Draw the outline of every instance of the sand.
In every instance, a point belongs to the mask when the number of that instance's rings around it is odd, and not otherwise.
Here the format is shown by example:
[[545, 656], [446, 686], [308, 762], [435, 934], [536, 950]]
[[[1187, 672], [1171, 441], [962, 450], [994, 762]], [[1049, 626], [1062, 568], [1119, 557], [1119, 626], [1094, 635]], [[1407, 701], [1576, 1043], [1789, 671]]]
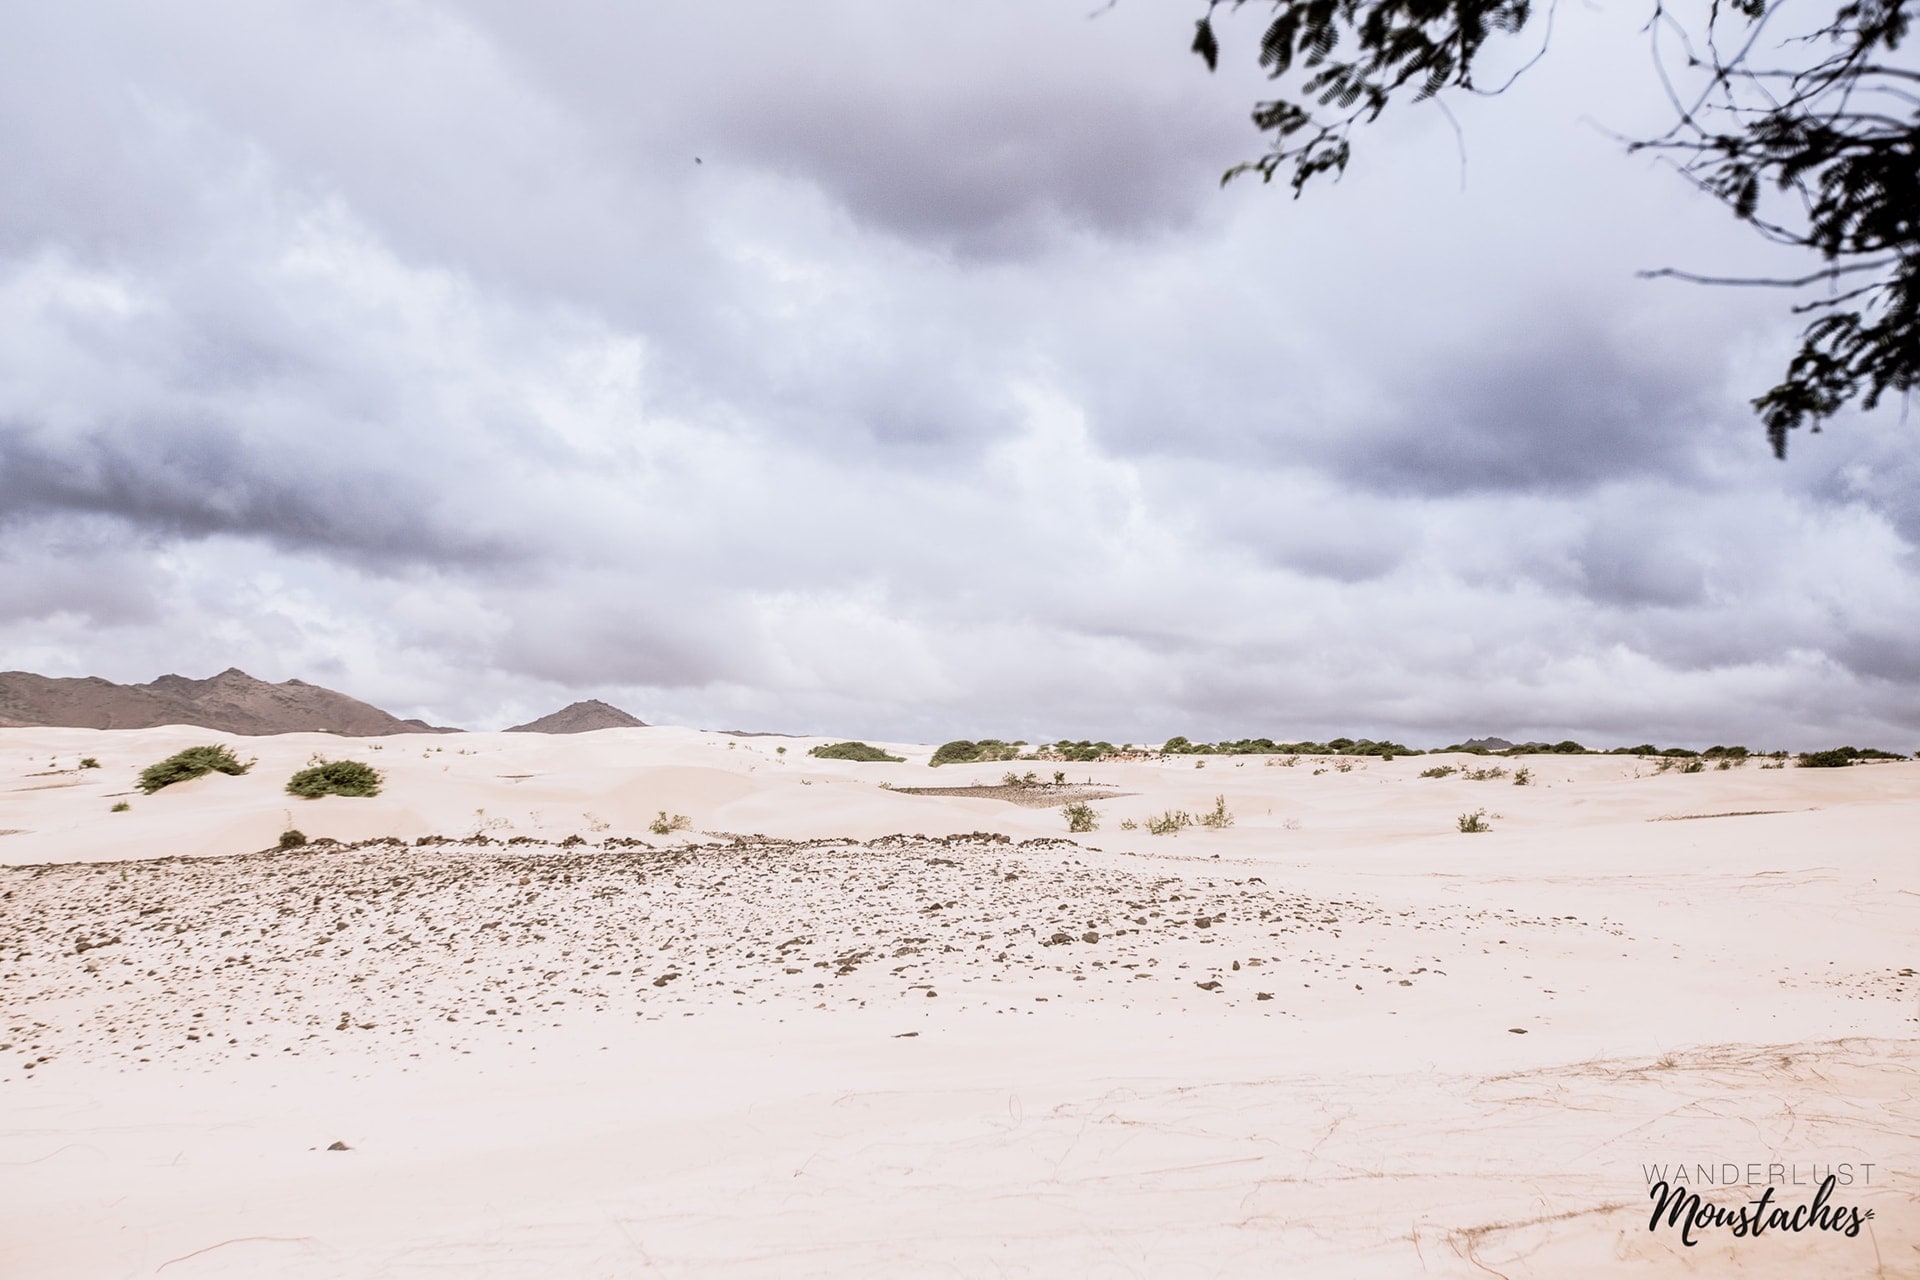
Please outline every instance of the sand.
[[[1763, 1276], [1920, 1274], [1920, 911], [1920, 764], [1671, 773], [1619, 756], [1450, 761], [1531, 768], [1534, 784], [1417, 776], [1441, 760], [1194, 759], [926, 768], [928, 747], [888, 743], [904, 765], [809, 760], [812, 739], [751, 738], [649, 727], [586, 734], [231, 738], [196, 730], [0, 730], [0, 1276], [214, 1276]], [[1735, 1179], [1697, 1189], [1714, 1203], [1806, 1205], [1832, 1170], [1831, 1204], [1873, 1212], [1856, 1233], [1648, 1230], [1650, 1168]], [[134, 793], [137, 769], [181, 747], [215, 740], [259, 760], [251, 773]], [[280, 787], [315, 755], [367, 760], [389, 775], [379, 798], [294, 801]], [[995, 791], [1008, 768], [1066, 775], [1055, 799], [1092, 797], [1100, 829], [1071, 837], [1056, 805]], [[1157, 837], [1119, 823], [1212, 808], [1221, 795], [1234, 823]], [[1457, 816], [1484, 808], [1493, 830], [1462, 835]], [[662, 809], [690, 823], [667, 837], [647, 829]], [[321, 844], [275, 851], [289, 824]]]

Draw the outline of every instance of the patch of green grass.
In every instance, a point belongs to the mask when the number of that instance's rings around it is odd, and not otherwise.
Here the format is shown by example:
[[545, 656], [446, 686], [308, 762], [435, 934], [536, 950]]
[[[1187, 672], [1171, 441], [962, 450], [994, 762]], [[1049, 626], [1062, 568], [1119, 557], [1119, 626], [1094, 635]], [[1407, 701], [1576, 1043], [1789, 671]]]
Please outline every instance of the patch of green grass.
[[1457, 826], [1460, 833], [1483, 833], [1492, 829], [1486, 818], [1486, 812], [1483, 808], [1468, 814], [1460, 814], [1457, 820]]
[[1098, 827], [1097, 816], [1090, 804], [1083, 802], [1077, 802], [1063, 807], [1062, 811], [1068, 822], [1068, 828], [1071, 833], [1083, 833], [1095, 831]]
[[167, 786], [216, 772], [233, 776], [244, 775], [252, 766], [252, 761], [242, 762], [225, 745], [212, 745], [185, 749], [142, 770], [137, 783], [139, 789], [150, 795]]
[[1507, 772], [1504, 768], [1497, 766], [1486, 768], [1480, 768], [1464, 771], [1462, 775], [1464, 779], [1476, 781], [1494, 780], [1507, 776]]
[[1513, 777], [1513, 784], [1519, 786], [1531, 785], [1532, 780], [1530, 768], [1522, 767], [1515, 771]]
[[807, 753], [815, 758], [846, 760], [862, 762], [903, 762], [905, 758], [888, 754], [883, 750], [858, 741], [848, 741], [838, 743], [815, 746]]
[[1224, 795], [1218, 795], [1213, 810], [1199, 817], [1200, 824], [1214, 829], [1223, 829], [1233, 825], [1234, 818], [1227, 808]]
[[1443, 778], [1451, 775], [1458, 771], [1455, 766], [1447, 765], [1440, 765], [1421, 770], [1418, 776], [1422, 778]]
[[371, 797], [379, 793], [383, 778], [380, 772], [360, 761], [325, 761], [297, 772], [290, 778], [285, 788], [288, 793], [303, 798], [317, 798], [328, 795], [352, 797]]
[[81, 758], [78, 767], [83, 770], [90, 769], [98, 769], [102, 767], [97, 758], [89, 756]]
[[654, 834], [664, 836], [676, 831], [688, 829], [691, 824], [690, 818], [682, 814], [669, 815], [665, 810], [660, 810], [656, 819], [649, 824], [649, 830]]
[[125, 812], [130, 810], [131, 806], [127, 801], [122, 800], [111, 806], [110, 812]]

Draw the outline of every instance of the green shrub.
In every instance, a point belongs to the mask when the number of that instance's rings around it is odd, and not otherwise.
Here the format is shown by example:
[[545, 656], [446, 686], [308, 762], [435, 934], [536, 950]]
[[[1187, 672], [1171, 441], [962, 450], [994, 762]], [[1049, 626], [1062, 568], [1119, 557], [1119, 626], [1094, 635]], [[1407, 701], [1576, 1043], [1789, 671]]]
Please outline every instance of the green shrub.
[[307, 840], [303, 833], [296, 829], [290, 828], [281, 833], [278, 842], [278, 848], [283, 851], [298, 848], [306, 844]]
[[1443, 778], [1449, 776], [1457, 771], [1456, 767], [1449, 765], [1441, 765], [1422, 770], [1418, 776], [1422, 778]]
[[849, 741], [832, 744], [815, 746], [807, 753], [815, 758], [848, 760], [863, 762], [903, 762], [904, 758], [888, 754], [883, 750], [858, 741]]
[[378, 795], [383, 778], [380, 772], [360, 761], [324, 761], [295, 773], [286, 784], [287, 793], [304, 798], [317, 798], [327, 795], [354, 797], [369, 797]]
[[111, 807], [111, 812], [125, 812], [130, 810], [131, 806], [127, 801], [121, 800]]
[[1513, 777], [1513, 784], [1520, 786], [1530, 785], [1532, 780], [1530, 769], [1523, 767], [1515, 771]]
[[1680, 773], [1691, 774], [1704, 771], [1706, 766], [1705, 760], [1700, 758], [1693, 758], [1685, 761], [1680, 768]]
[[1184, 811], [1169, 810], [1157, 817], [1148, 817], [1145, 822], [1146, 829], [1153, 835], [1177, 834], [1180, 829], [1192, 825], [1193, 818]]
[[1091, 806], [1084, 802], [1077, 802], [1063, 807], [1062, 811], [1068, 822], [1068, 830], [1073, 833], [1082, 833], [1091, 832], [1097, 829], [1097, 815]]
[[143, 770], [137, 784], [140, 790], [150, 795], [167, 786], [215, 772], [236, 776], [245, 774], [252, 766], [252, 761], [242, 763], [224, 744], [185, 749]]
[[1458, 830], [1462, 833], [1480, 833], [1490, 831], [1491, 827], [1486, 818], [1486, 811], [1482, 809], [1469, 814], [1459, 815], [1457, 822]]
[[1493, 780], [1507, 776], [1506, 770], [1498, 765], [1487, 768], [1481, 768], [1464, 771], [1462, 777], [1468, 780], [1478, 781]]
[[1201, 824], [1214, 829], [1222, 829], [1233, 825], [1234, 817], [1227, 809], [1224, 795], [1217, 795], [1214, 809], [1198, 818]]
[[1012, 788], [1033, 788], [1041, 785], [1037, 774], [1030, 770], [1023, 775], [1008, 771], [1003, 775], [1000, 785]]
[[1194, 743], [1182, 735], [1167, 740], [1160, 750], [1164, 754], [1214, 755], [1287, 755], [1291, 754], [1377, 756], [1389, 761], [1397, 756], [1424, 754], [1403, 744], [1341, 737], [1322, 743], [1308, 741], [1284, 743], [1265, 738], [1246, 739], [1213, 743]]
[[1801, 767], [1845, 767], [1861, 760], [1902, 760], [1908, 757], [1874, 748], [1859, 749], [1849, 746], [1844, 746], [1827, 750], [1800, 754], [1795, 762]]
[[1063, 740], [1037, 750], [1034, 758], [1070, 762], [1094, 762], [1118, 753], [1119, 749], [1107, 741], [1094, 742], [1085, 740], [1075, 741]]
[[649, 830], [654, 834], [664, 836], [676, 831], [688, 829], [691, 824], [690, 818], [681, 814], [669, 816], [665, 810], [660, 810], [657, 818], [649, 824]]
[[89, 756], [81, 758], [78, 767], [83, 770], [90, 769], [98, 769], [102, 767], [97, 758]]
[[1850, 748], [1839, 748], [1800, 754], [1795, 763], [1801, 768], [1822, 768], [1845, 767], [1853, 765], [1855, 754]]
[[1018, 745], [998, 740], [987, 739], [978, 741], [958, 740], [943, 744], [935, 750], [929, 762], [930, 766], [957, 763], [1014, 761], [1019, 755]]

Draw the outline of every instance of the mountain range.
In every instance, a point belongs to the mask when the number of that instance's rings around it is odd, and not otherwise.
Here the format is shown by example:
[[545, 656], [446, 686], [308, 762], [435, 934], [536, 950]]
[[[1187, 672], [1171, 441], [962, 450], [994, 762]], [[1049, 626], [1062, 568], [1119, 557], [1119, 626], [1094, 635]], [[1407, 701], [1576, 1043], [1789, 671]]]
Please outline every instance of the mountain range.
[[349, 736], [381, 736], [411, 733], [452, 733], [458, 730], [400, 718], [341, 693], [295, 679], [277, 684], [261, 681], [234, 667], [209, 678], [196, 680], [169, 673], [145, 684], [121, 685], [98, 677], [56, 678], [18, 671], [0, 672], [0, 727], [73, 727], [103, 729], [135, 729], [177, 724], [192, 725], [242, 735], [268, 735], [292, 732], [326, 732]]

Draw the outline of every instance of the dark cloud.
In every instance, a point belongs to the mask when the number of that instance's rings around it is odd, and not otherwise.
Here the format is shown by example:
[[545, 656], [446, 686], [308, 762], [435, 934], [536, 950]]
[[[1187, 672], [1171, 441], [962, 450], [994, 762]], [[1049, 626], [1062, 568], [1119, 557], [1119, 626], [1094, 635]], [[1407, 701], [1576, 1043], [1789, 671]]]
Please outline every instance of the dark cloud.
[[312, 456], [267, 458], [239, 432], [155, 420], [47, 445], [20, 428], [0, 428], [0, 509], [9, 525], [70, 513], [113, 517], [150, 535], [197, 539], [219, 534], [258, 536], [290, 549], [334, 551], [365, 563], [427, 559], [443, 563], [502, 559], [512, 550], [480, 529], [447, 530], [422, 512], [430, 499], [416, 487], [403, 488], [390, 476], [355, 474], [334, 460]]
[[1363, 485], [1423, 495], [1511, 490], [1558, 493], [1582, 491], [1627, 477], [1660, 476], [1697, 481], [1704, 461], [1731, 441], [1730, 418], [1750, 443], [1755, 434], [1742, 406], [1729, 406], [1720, 391], [1725, 379], [1710, 356], [1655, 347], [1595, 324], [1588, 316], [1537, 316], [1479, 339], [1467, 331], [1464, 352], [1421, 369], [1417, 380], [1388, 372], [1390, 406], [1354, 433], [1365, 443], [1331, 441], [1335, 465]]

